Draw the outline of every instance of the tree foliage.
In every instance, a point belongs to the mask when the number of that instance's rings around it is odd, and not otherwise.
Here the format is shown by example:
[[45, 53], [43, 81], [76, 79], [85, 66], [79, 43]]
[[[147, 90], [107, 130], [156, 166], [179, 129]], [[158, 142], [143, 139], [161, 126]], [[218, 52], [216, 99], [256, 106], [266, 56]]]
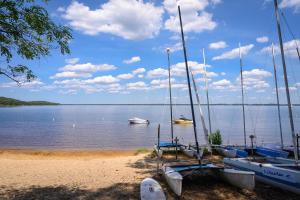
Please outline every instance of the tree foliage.
[[[37, 59], [49, 55], [52, 49], [60, 49], [61, 54], [66, 54], [70, 53], [69, 42], [72, 38], [71, 31], [69, 27], [55, 24], [50, 18], [46, 9], [35, 3], [35, 0], [0, 0], [0, 53], [1, 57], [0, 68], [0, 74], [4, 75], [18, 82], [17, 78], [24, 77], [28, 81], [33, 80], [35, 76], [28, 66], [21, 64], [15, 65], [11, 64], [15, 56], [19, 56], [24, 59], [31, 60]], [[44, 0], [45, 4], [48, 0]]]

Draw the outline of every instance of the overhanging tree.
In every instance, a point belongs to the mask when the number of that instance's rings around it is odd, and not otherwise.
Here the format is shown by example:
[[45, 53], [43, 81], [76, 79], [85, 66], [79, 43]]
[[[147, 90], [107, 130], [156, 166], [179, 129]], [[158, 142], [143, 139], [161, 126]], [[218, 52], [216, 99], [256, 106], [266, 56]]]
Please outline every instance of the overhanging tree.
[[[35, 0], [0, 0], [0, 52], [1, 56], [0, 65], [0, 75], [3, 75], [19, 83], [19, 79], [25, 79], [26, 81], [30, 81], [37, 77], [32, 72], [29, 67], [22, 64], [12, 64], [14, 56], [19, 56], [24, 59], [31, 60], [37, 59], [49, 55], [52, 49], [59, 49], [62, 54], [70, 54], [69, 42], [72, 38], [71, 29], [65, 26], [55, 24], [50, 18], [46, 9], [35, 3]], [[49, 0], [43, 0], [44, 4]]]

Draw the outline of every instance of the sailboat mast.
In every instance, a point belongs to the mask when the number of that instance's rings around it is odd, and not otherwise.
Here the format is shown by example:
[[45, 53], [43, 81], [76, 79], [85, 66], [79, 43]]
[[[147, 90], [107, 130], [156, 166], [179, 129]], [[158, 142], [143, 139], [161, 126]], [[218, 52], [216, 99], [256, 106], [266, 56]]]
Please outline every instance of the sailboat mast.
[[278, 1], [276, 0], [274, 0], [275, 13], [276, 17], [277, 27], [278, 35], [280, 44], [281, 56], [283, 68], [285, 85], [286, 90], [287, 102], [288, 103], [289, 119], [291, 128], [293, 144], [294, 148], [294, 154], [296, 162], [298, 162], [297, 146], [296, 142], [296, 138], [294, 126], [292, 109], [291, 104], [289, 89], [289, 85], [287, 75], [287, 71], [286, 67], [284, 51], [282, 37], [280, 23], [280, 18], [278, 10]]
[[245, 149], [247, 144], [246, 139], [246, 130], [245, 115], [244, 98], [244, 90], [243, 73], [243, 68], [242, 57], [241, 46], [239, 42], [239, 49], [240, 65], [240, 76], [241, 84], [242, 100], [242, 104], [243, 120], [243, 127], [244, 139], [244, 143]]
[[207, 103], [208, 115], [209, 127], [209, 131], [210, 135], [212, 133], [211, 124], [210, 108], [209, 94], [208, 89], [208, 85], [207, 74], [206, 65], [205, 52], [204, 47], [202, 52], [203, 54], [203, 60], [205, 75], [206, 92]]
[[171, 76], [170, 61], [170, 50], [168, 47], [167, 49], [166, 52], [167, 50], [168, 63], [168, 67], [169, 83], [169, 91], [170, 107], [170, 117], [171, 123], [170, 121], [171, 131], [171, 136], [172, 142], [173, 144], [173, 139], [174, 137], [173, 132], [174, 134], [173, 129], [173, 113], [172, 98], [172, 93], [171, 80]]
[[188, 65], [186, 49], [185, 44], [185, 42], [183, 28], [181, 14], [180, 5], [178, 5], [178, 10], [180, 22], [181, 32], [182, 42], [184, 54], [185, 64], [187, 77], [188, 85], [189, 95], [191, 110], [192, 114], [193, 124], [194, 133], [196, 148], [198, 157], [200, 154], [198, 141], [197, 134], [197, 129], [195, 117], [193, 103], [193, 101], [191, 87], [189, 73], [189, 69]]
[[282, 126], [281, 121], [280, 104], [279, 100], [278, 85], [277, 76], [276, 63], [275, 61], [274, 46], [272, 42], [272, 56], [274, 71], [274, 77], [275, 81], [276, 91], [277, 104], [278, 116], [280, 131], [281, 147], [282, 150], [284, 146], [283, 147], [283, 143]]
[[208, 128], [207, 130], [203, 114], [201, 107], [200, 100], [199, 96], [198, 91], [194, 77], [194, 74], [191, 70], [191, 75], [193, 84], [194, 88], [193, 86], [196, 96], [196, 98], [198, 105], [200, 116], [200, 117], [202, 124], [204, 135], [204, 136], [207, 146], [209, 152], [212, 152], [210, 142], [209, 144], [208, 133]]

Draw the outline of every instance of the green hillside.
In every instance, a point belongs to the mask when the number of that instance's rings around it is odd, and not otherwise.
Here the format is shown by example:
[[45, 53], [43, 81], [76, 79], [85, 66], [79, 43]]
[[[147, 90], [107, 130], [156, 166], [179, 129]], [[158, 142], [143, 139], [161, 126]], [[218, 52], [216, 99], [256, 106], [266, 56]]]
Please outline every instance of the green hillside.
[[1, 97], [0, 98], [0, 106], [16, 106], [33, 105], [60, 105], [57, 103], [50, 102], [44, 101], [23, 101], [11, 98]]

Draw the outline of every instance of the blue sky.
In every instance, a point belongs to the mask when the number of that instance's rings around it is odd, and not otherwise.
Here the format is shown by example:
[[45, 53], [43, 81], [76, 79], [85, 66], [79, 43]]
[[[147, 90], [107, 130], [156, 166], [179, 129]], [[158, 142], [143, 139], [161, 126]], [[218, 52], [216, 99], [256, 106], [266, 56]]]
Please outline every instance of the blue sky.
[[[148, 1], [124, 0], [97, 1], [93, 0], [61, 1], [52, 0], [47, 4], [42, 3], [46, 8], [55, 22], [72, 27], [74, 39], [70, 42], [71, 54], [63, 56], [54, 50], [49, 57], [33, 61], [28, 61], [15, 57], [14, 63], [28, 64], [39, 78], [31, 83], [23, 83], [20, 88], [14, 83], [4, 77], [0, 77], [0, 84], [1, 96], [5, 96], [25, 100], [45, 100], [63, 103], [168, 103], [167, 62], [166, 47], [171, 49], [172, 80], [174, 99], [174, 103], [188, 103], [186, 78], [184, 68], [176, 4], [176, 0], [152, 0]], [[202, 102], [205, 103], [205, 87], [202, 49], [205, 48], [210, 99], [212, 103], [241, 103], [239, 77], [239, 66], [238, 47], [240, 42], [243, 56], [246, 98], [247, 103], [275, 103], [273, 68], [270, 49], [270, 44], [274, 42], [280, 89], [280, 102], [285, 103], [286, 99], [283, 87], [282, 67], [279, 52], [274, 12], [273, 0], [249, 0], [181, 0], [182, 13], [189, 62], [191, 69], [195, 74], [201, 97]], [[281, 10], [285, 15], [296, 38], [295, 42], [282, 21], [283, 37], [285, 43], [288, 72], [293, 103], [299, 103], [300, 78], [296, 75], [300, 73], [300, 63], [296, 55], [296, 42], [300, 43], [299, 36], [300, 0], [279, 0]]]

